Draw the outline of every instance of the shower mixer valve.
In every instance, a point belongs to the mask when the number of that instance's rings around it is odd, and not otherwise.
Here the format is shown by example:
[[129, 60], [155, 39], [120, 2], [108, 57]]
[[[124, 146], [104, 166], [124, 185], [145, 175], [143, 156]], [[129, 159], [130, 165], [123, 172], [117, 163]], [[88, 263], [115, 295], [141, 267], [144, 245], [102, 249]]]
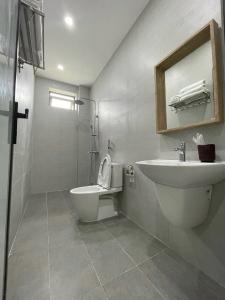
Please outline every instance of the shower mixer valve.
[[108, 139], [108, 150], [113, 150], [112, 144], [110, 139]]

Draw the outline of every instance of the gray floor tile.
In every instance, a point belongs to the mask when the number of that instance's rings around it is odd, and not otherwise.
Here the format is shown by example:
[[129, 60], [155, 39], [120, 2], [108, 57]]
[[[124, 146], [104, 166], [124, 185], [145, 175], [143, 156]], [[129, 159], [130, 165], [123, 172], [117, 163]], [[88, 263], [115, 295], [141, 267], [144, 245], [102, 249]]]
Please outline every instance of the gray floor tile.
[[136, 268], [135, 268], [112, 281], [104, 286], [106, 292], [110, 300], [138, 300], [136, 299], [145, 300], [164, 300], [159, 294], [152, 284], [142, 272]]
[[60, 216], [61, 215], [57, 215], [53, 217], [49, 217], [49, 222], [48, 226], [49, 230], [49, 236], [50, 248], [55, 247], [59, 247], [65, 245], [75, 245], [73, 246], [79, 245], [83, 243], [81, 237], [80, 238], [80, 233], [78, 229], [74, 224], [72, 218], [66, 215]]
[[121, 214], [118, 216], [103, 220], [102, 223], [107, 227], [113, 226], [120, 223], [121, 222], [125, 220], [127, 220], [127, 218], [123, 215]]
[[55, 272], [62, 272], [79, 273], [82, 268], [87, 266], [90, 265], [90, 259], [87, 253], [87, 251], [84, 245], [70, 246], [72, 245], [70, 245], [65, 244], [60, 247], [55, 247], [51, 249], [50, 249], [49, 253], [50, 257], [50, 267], [51, 273], [50, 271], [51, 276]]
[[21, 254], [16, 253], [10, 256], [9, 263], [9, 274], [10, 274], [9, 278], [13, 280], [14, 278], [18, 285], [24, 285], [30, 280], [41, 277], [44, 275], [45, 279], [48, 278], [48, 255], [47, 251], [43, 251], [37, 250], [39, 251], [32, 251], [28, 253]]
[[8, 296], [7, 300], [12, 299], [35, 299], [33, 300], [41, 299], [45, 300], [49, 299], [49, 280], [48, 257], [48, 253], [45, 251], [32, 251], [22, 254], [14, 254], [9, 258], [8, 275]]
[[18, 233], [12, 247], [12, 253], [22, 253], [40, 250], [48, 250], [48, 240], [47, 227], [42, 230], [40, 229], [35, 231], [29, 232], [26, 235], [26, 232], [20, 233]]
[[48, 222], [49, 228], [50, 230], [55, 228], [58, 226], [68, 226], [73, 227], [74, 230], [79, 231], [77, 224], [77, 222], [76, 218], [66, 211], [61, 211], [61, 213], [60, 214], [50, 213], [48, 215]]
[[65, 200], [65, 202], [69, 210], [71, 215], [75, 217], [76, 217], [77, 220], [79, 220], [79, 217], [76, 211], [72, 200], [72, 196], [69, 191], [63, 191], [62, 194], [63, 192], [63, 196]]
[[77, 217], [78, 216], [73, 215], [72, 214], [70, 219], [73, 227], [74, 229], [75, 230], [81, 232], [78, 226], [79, 226], [79, 221]]
[[102, 244], [101, 246], [95, 254], [94, 253], [95, 257], [93, 260], [93, 264], [102, 284], [104, 284], [119, 276], [119, 275], [135, 266], [133, 262], [122, 250], [118, 244], [115, 240], [111, 240]]
[[70, 193], [70, 191], [62, 191], [62, 194], [66, 202], [69, 206], [71, 209], [72, 211], [74, 208], [74, 206], [72, 204], [72, 200], [71, 202], [72, 197]]
[[61, 191], [56, 191], [54, 192], [49, 192], [47, 193], [47, 197], [48, 201], [51, 201], [52, 199], [53, 202], [57, 202], [59, 206], [60, 206], [60, 205], [64, 199], [63, 194]]
[[96, 231], [92, 231], [86, 232], [81, 233], [81, 237], [85, 244], [88, 250], [89, 255], [94, 259], [98, 258], [102, 253], [104, 251], [104, 247], [111, 242], [115, 238], [106, 230], [100, 230]]
[[139, 233], [143, 232], [138, 226], [129, 220], [127, 219], [123, 219], [123, 220], [112, 223], [111, 224], [107, 226], [108, 230], [117, 238], [121, 237], [122, 236], [126, 236], [131, 233], [133, 234], [134, 232]]
[[134, 260], [136, 263], [140, 263], [153, 256], [161, 251], [165, 248], [165, 246], [157, 240], [153, 238], [152, 238], [146, 233], [133, 231], [135, 232], [131, 232], [126, 235], [122, 235], [117, 237], [118, 241], [127, 252]]
[[[220, 300], [225, 299], [225, 288], [216, 283], [216, 282], [200, 271], [199, 272], [199, 280], [197, 286], [198, 284], [198, 293], [201, 294], [201, 298], [200, 296], [199, 299], [208, 299], [207, 296], [211, 294], [216, 295], [216, 299], [217, 299]], [[215, 298], [212, 297], [212, 299], [215, 299]]]
[[40, 220], [47, 217], [46, 202], [46, 194], [38, 194], [30, 196], [29, 200], [23, 219], [24, 223], [27, 220], [35, 221], [36, 220]]
[[[88, 224], [78, 222], [69, 194], [65, 192], [56, 192], [47, 194], [42, 194], [31, 197], [21, 226], [18, 232], [9, 261], [9, 274], [8, 279], [9, 287], [7, 300], [50, 300], [50, 295], [52, 300], [138, 300], [163, 300], [175, 300], [225, 300], [225, 290], [201, 272], [197, 270], [164, 246], [133, 223], [122, 216], [99, 222]], [[100, 285], [98, 277], [104, 285], [105, 292]], [[138, 268], [134, 266], [144, 261]]]
[[31, 283], [24, 286], [15, 286], [17, 287], [10, 286], [7, 293], [7, 300], [50, 300], [50, 290], [47, 282], [44, 283], [43, 280], [39, 279], [40, 280], [36, 280]]
[[49, 231], [49, 244], [50, 248], [61, 247], [65, 245], [73, 246], [82, 245], [83, 243], [83, 242], [80, 236], [79, 232], [73, 231], [75, 230], [71, 227], [64, 226], [66, 227], [59, 230], [57, 230], [57, 229]]
[[165, 299], [173, 300], [177, 299], [182, 300], [214, 300], [225, 299], [225, 289], [220, 287], [201, 272], [196, 269], [171, 251], [167, 250], [154, 257], [140, 266], [141, 269], [161, 292], [164, 295]]
[[84, 294], [81, 298], [78, 299], [80, 300], [107, 300], [107, 297], [105, 293], [103, 288], [102, 287], [98, 287], [93, 290], [91, 290], [88, 294]]
[[70, 247], [65, 249], [65, 246], [60, 248], [56, 248], [50, 251], [50, 280], [51, 292], [54, 300], [63, 299], [69, 300], [72, 299], [78, 299], [84, 294], [89, 292], [96, 287], [99, 286], [99, 282], [95, 273], [89, 262], [84, 246]]
[[66, 191], [62, 191], [63, 196], [65, 200], [70, 199], [71, 199], [71, 195], [69, 190], [64, 190]]
[[46, 193], [39, 193], [35, 194], [29, 195], [28, 204], [32, 206], [31, 207], [35, 208], [37, 206], [34, 206], [39, 204], [37, 203], [45, 203], [46, 201]]
[[64, 198], [62, 192], [50, 192], [52, 193], [47, 193], [47, 197], [48, 215], [50, 216], [55, 215], [59, 215], [68, 214], [69, 217], [70, 213], [69, 210], [68, 206], [67, 206]]
[[39, 249], [48, 249], [48, 235], [47, 216], [44, 218], [36, 219], [32, 221], [32, 219], [24, 219], [21, 225], [18, 230], [14, 243], [13, 242], [12, 252], [21, 253], [25, 251], [31, 251]]
[[52, 279], [51, 280], [51, 293], [52, 299], [57, 300], [74, 300], [79, 299], [98, 286], [99, 286], [99, 283], [95, 274], [92, 269], [88, 266], [87, 266], [83, 268], [82, 269], [79, 274], [76, 273], [71, 275], [71, 272], [70, 274], [66, 273], [55, 273]]
[[81, 236], [87, 248], [89, 254], [92, 260], [94, 266], [97, 272], [101, 282], [103, 283], [107, 282], [120, 275], [120, 274], [134, 266], [134, 264], [126, 254], [124, 253], [112, 234], [100, 226], [100, 228], [96, 223], [96, 230], [86, 231], [81, 233]]
[[53, 229], [58, 228], [60, 229], [66, 226], [73, 227], [74, 223], [74, 222], [71, 216], [67, 214], [63, 214], [63, 213], [60, 215], [49, 214], [48, 219], [48, 224], [49, 230], [55, 230]]
[[103, 230], [105, 230], [105, 226], [100, 222], [86, 223], [79, 222], [78, 221], [77, 226], [81, 233], [88, 232], [95, 232]]
[[84, 246], [76, 246], [70, 247], [64, 244], [64, 246], [52, 249], [50, 249], [50, 283], [53, 299], [79, 299], [83, 294], [87, 293], [96, 287], [99, 286], [99, 282], [95, 273], [90, 263], [86, 250]]
[[122, 216], [121, 218], [117, 218], [104, 222], [107, 228], [118, 241], [121, 245], [126, 251], [134, 260], [138, 264], [158, 253], [166, 247], [157, 240], [153, 238], [153, 237], [146, 233], [132, 222]]

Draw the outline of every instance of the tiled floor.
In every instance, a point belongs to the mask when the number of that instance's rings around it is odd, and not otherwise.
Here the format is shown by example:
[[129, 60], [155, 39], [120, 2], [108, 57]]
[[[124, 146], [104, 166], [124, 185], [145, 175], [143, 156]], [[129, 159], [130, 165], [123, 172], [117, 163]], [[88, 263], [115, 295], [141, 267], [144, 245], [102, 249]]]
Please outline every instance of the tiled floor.
[[73, 210], [68, 192], [58, 192], [35, 196], [31, 199], [15, 241], [9, 261], [8, 295], [7, 300], [126, 300], [188, 300], [225, 300], [225, 290], [193, 267], [185, 262], [153, 237], [148, 235], [133, 223], [123, 217], [93, 224], [84, 225], [77, 222], [77, 218]]

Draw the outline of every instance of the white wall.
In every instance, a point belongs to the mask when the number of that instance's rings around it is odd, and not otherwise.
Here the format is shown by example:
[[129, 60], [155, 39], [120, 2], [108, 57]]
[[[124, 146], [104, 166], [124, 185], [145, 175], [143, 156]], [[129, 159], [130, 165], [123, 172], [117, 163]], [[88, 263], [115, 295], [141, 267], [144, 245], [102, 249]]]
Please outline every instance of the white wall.
[[[31, 193], [37, 193], [49, 191], [66, 190], [77, 186], [77, 184], [88, 184], [88, 164], [84, 162], [85, 154], [84, 152], [88, 153], [89, 147], [89, 122], [90, 118], [89, 113], [88, 104], [82, 105], [80, 111], [79, 124], [78, 121], [78, 111], [72, 111], [51, 107], [49, 104], [49, 88], [53, 88], [78, 93], [78, 87], [47, 79], [36, 77], [35, 94], [34, 119], [34, 125], [33, 136], [34, 140], [33, 153], [33, 165], [31, 175]], [[77, 158], [79, 162], [79, 173], [77, 179]], [[79, 182], [77, 183], [78, 178]]]
[[[171, 150], [182, 140], [187, 141], [187, 159], [197, 159], [197, 151], [192, 142], [192, 136], [198, 130], [193, 130], [172, 134], [165, 136], [155, 135], [155, 103], [154, 66], [213, 18], [221, 25], [220, 0], [207, 0], [203, 2], [199, 0], [151, 0], [142, 14], [117, 51], [102, 72], [92, 88], [92, 98], [98, 99], [99, 103], [100, 145], [101, 157], [107, 152], [107, 138], [111, 139], [115, 146], [115, 150], [111, 153], [114, 161], [122, 162], [124, 164], [133, 164], [137, 161], [146, 159], [163, 158], [177, 159], [177, 154]], [[148, 179], [136, 168], [136, 183], [131, 185], [125, 178], [124, 192], [121, 197], [122, 207], [128, 216], [146, 230], [159, 238], [190, 262], [197, 266], [214, 279], [225, 286], [225, 237], [224, 233], [225, 223], [225, 183], [218, 185], [214, 188], [213, 201], [209, 217], [203, 225], [190, 231], [186, 231], [176, 228], [169, 224], [162, 214], [157, 201], [154, 184]], [[207, 142], [215, 143], [217, 148], [217, 159], [225, 159], [225, 128], [224, 124], [198, 129], [205, 135]]]
[[21, 73], [17, 72], [16, 87], [16, 94], [15, 99], [19, 104], [18, 108], [19, 112], [24, 113], [24, 111], [27, 107], [29, 110], [29, 119], [18, 119], [17, 143], [14, 147], [13, 160], [13, 169], [12, 190], [11, 205], [10, 228], [10, 245], [14, 237], [23, 213], [30, 190], [31, 162], [31, 158], [32, 138], [31, 134], [32, 130], [33, 114], [34, 90], [34, 77], [33, 68], [28, 65], [24, 65], [24, 69], [22, 69]]

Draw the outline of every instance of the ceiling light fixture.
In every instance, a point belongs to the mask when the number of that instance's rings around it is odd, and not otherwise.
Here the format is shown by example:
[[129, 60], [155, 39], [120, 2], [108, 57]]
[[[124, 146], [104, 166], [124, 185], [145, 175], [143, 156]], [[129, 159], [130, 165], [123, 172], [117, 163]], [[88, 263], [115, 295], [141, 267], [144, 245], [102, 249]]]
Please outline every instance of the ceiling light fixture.
[[68, 27], [73, 27], [74, 23], [73, 18], [69, 16], [66, 16], [64, 19], [65, 22]]
[[60, 64], [57, 66], [58, 70], [63, 71], [64, 69], [63, 65]]

